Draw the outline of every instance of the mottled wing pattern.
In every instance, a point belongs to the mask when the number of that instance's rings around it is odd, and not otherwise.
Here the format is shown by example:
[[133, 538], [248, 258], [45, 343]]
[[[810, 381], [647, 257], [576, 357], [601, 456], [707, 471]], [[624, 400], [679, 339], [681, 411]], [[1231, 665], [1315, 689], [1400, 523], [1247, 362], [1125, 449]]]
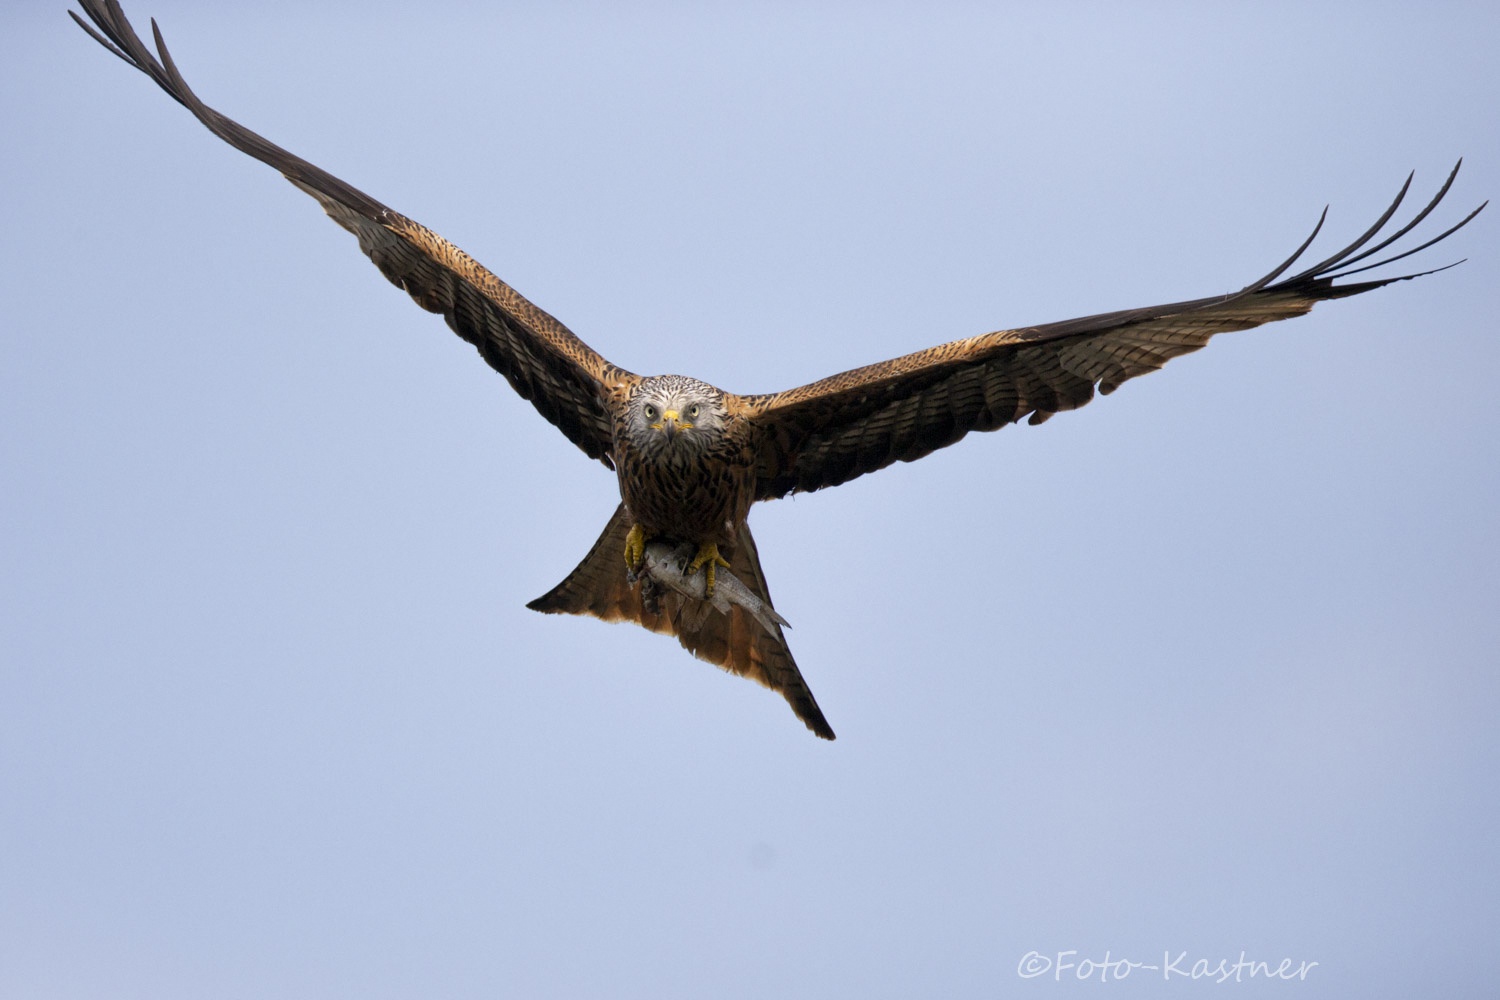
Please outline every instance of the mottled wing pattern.
[[[657, 613], [648, 612], [643, 605], [642, 588], [627, 583], [622, 557], [630, 522], [621, 504], [587, 556], [563, 582], [527, 607], [541, 612], [583, 614], [614, 622], [633, 622], [659, 633], [672, 635], [695, 656], [782, 694], [797, 715], [815, 735], [832, 740], [835, 736], [796, 665], [779, 625], [773, 636], [740, 607], [733, 607], [729, 614], [721, 614], [705, 604], [669, 590], [662, 592]], [[748, 525], [741, 524], [731, 560], [731, 571], [770, 606], [770, 596]]]
[[781, 393], [742, 397], [758, 438], [756, 500], [837, 485], [899, 461], [912, 461], [957, 441], [970, 432], [992, 430], [1028, 417], [1032, 425], [1090, 402], [1096, 389], [1107, 395], [1125, 381], [1160, 368], [1171, 359], [1201, 348], [1215, 335], [1305, 314], [1319, 301], [1359, 294], [1418, 274], [1336, 285], [1333, 280], [1405, 257], [1443, 239], [1473, 218], [1484, 205], [1432, 240], [1374, 264], [1350, 266], [1385, 249], [1421, 222], [1446, 195], [1459, 169], [1456, 165], [1439, 192], [1414, 219], [1381, 242], [1366, 248], [1394, 214], [1410, 187], [1411, 176], [1381, 218], [1352, 245], [1314, 266], [1277, 281], [1301, 256], [1322, 227], [1322, 221], [1298, 251], [1270, 274], [1236, 293], [1152, 307], [1120, 311], [970, 338], [846, 372]]
[[80, 0], [98, 32], [73, 13], [74, 20], [105, 47], [153, 79], [168, 94], [191, 111], [209, 130], [237, 149], [273, 167], [318, 201], [333, 220], [357, 236], [360, 247], [391, 282], [409, 293], [422, 308], [441, 314], [458, 335], [475, 346], [486, 361], [586, 454], [610, 466], [611, 424], [604, 400], [605, 389], [635, 380], [635, 375], [611, 365], [558, 322], [446, 240], [330, 174], [261, 137], [202, 103], [180, 75], [153, 20], [158, 60], [140, 40], [115, 0]]

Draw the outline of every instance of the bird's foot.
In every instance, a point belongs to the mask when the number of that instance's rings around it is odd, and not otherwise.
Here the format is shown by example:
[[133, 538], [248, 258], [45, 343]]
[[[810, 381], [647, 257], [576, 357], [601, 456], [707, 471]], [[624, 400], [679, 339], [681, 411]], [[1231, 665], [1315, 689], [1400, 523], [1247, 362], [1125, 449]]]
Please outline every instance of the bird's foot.
[[699, 546], [696, 554], [687, 567], [686, 575], [690, 576], [695, 573], [701, 568], [706, 568], [706, 575], [704, 599], [707, 600], [713, 596], [715, 588], [715, 573], [716, 567], [730, 568], [730, 563], [720, 555], [716, 543], [706, 542]]
[[644, 561], [646, 543], [645, 532], [639, 524], [635, 524], [630, 529], [627, 535], [624, 548], [624, 555], [627, 571], [632, 574], [638, 572], [642, 566]]

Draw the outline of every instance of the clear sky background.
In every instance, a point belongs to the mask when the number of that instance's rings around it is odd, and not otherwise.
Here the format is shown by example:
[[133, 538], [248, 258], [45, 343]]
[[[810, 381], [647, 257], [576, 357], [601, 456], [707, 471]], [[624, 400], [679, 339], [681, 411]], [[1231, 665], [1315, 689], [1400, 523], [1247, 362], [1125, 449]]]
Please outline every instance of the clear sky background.
[[[795, 653], [840, 741], [813, 739], [777, 696], [711, 668], [645, 631], [525, 610], [583, 557], [618, 500], [612, 476], [575, 450], [442, 325], [389, 285], [307, 197], [219, 140], [71, 25], [60, 2], [7, 5], [0, 77], [0, 298], [0, 997], [1044, 997], [1102, 988], [1017, 975], [1023, 955], [1316, 962], [1305, 982], [1238, 986], [1244, 996], [1474, 995], [1492, 989], [1500, 894], [1496, 830], [1500, 756], [1500, 421], [1495, 414], [1500, 216], [1494, 209], [1420, 262], [1464, 266], [1236, 335], [1040, 428], [1009, 428], [840, 488], [758, 507], [751, 523]], [[1430, 235], [1500, 190], [1500, 5], [1459, 4], [791, 5], [210, 4], [130, 0], [138, 27], [157, 15], [184, 74], [209, 103], [449, 237], [625, 368], [688, 373], [735, 391], [773, 391], [959, 336], [1236, 289], [1284, 258], [1332, 202], [1324, 251], [1364, 230], [1415, 167], [1414, 212], [1462, 154], [1467, 164]], [[1140, 969], [1109, 996], [1207, 995]]]

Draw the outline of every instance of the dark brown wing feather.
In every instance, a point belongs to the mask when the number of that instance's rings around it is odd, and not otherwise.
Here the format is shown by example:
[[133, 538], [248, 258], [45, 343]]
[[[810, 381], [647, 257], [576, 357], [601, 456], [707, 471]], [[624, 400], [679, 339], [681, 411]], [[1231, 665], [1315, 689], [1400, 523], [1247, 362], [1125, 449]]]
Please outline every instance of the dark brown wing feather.
[[[529, 603], [528, 608], [548, 613], [586, 614], [609, 622], [633, 622], [659, 633], [676, 636], [683, 647], [699, 658], [781, 693], [796, 714], [814, 734], [829, 740], [836, 738], [796, 665], [779, 625], [771, 635], [738, 606], [724, 616], [703, 603], [668, 590], [661, 595], [658, 613], [648, 612], [643, 605], [641, 586], [628, 585], [622, 555], [630, 523], [621, 504], [587, 556], [564, 581], [547, 594]], [[748, 526], [741, 523], [731, 562], [731, 571], [769, 605], [769, 593]]]
[[1310, 245], [1323, 221], [1292, 257], [1264, 278], [1233, 294], [1139, 309], [1127, 310], [969, 338], [843, 373], [781, 393], [742, 397], [758, 438], [757, 500], [836, 485], [899, 461], [912, 461], [957, 441], [971, 431], [993, 430], [1026, 417], [1034, 424], [1089, 402], [1096, 388], [1107, 395], [1125, 381], [1159, 368], [1171, 359], [1203, 347], [1213, 335], [1306, 314], [1316, 302], [1358, 294], [1420, 274], [1336, 285], [1333, 280], [1404, 257], [1443, 239], [1477, 215], [1484, 205], [1432, 240], [1380, 262], [1353, 269], [1348, 266], [1379, 252], [1420, 223], [1446, 194], [1459, 169], [1456, 165], [1439, 192], [1413, 220], [1382, 242], [1362, 250], [1394, 214], [1410, 186], [1411, 176], [1381, 218], [1358, 241], [1319, 264], [1277, 282]]
[[588, 455], [610, 466], [611, 426], [604, 399], [607, 388], [635, 380], [633, 375], [608, 363], [567, 329], [446, 240], [330, 174], [261, 137], [202, 103], [181, 77], [153, 20], [158, 60], [140, 40], [115, 0], [80, 0], [99, 32], [72, 13], [74, 20], [105, 47], [153, 79], [168, 94], [191, 111], [212, 132], [237, 149], [272, 166], [320, 203], [330, 217], [358, 237], [359, 245], [390, 281], [405, 290], [423, 308], [437, 313], [545, 417]]

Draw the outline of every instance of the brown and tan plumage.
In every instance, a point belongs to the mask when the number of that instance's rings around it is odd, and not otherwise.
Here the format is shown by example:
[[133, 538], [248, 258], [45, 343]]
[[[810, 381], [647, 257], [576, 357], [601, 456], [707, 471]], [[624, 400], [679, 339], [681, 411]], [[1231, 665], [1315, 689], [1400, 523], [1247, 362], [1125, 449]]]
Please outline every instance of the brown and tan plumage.
[[279, 170], [349, 232], [384, 275], [424, 308], [437, 313], [575, 446], [615, 471], [623, 500], [591, 551], [564, 581], [529, 607], [630, 622], [671, 635], [697, 656], [780, 692], [813, 733], [831, 740], [834, 735], [791, 656], [780, 627], [765, 628], [736, 605], [727, 614], [676, 592], [657, 593], [632, 580], [627, 564], [638, 564], [645, 541], [659, 538], [695, 544], [711, 588], [715, 567], [733, 574], [769, 605], [769, 593], [745, 516], [754, 502], [836, 485], [900, 461], [912, 461], [967, 435], [1026, 419], [1033, 424], [1070, 409], [1204, 345], [1215, 335], [1305, 314], [1319, 301], [1359, 294], [1418, 274], [1334, 284], [1337, 280], [1404, 257], [1446, 238], [1485, 206], [1417, 247], [1366, 264], [1426, 218], [1451, 188], [1458, 166], [1425, 208], [1392, 235], [1372, 243], [1403, 202], [1411, 177], [1375, 224], [1351, 245], [1311, 267], [1288, 274], [1322, 226], [1285, 262], [1259, 281], [1226, 295], [1104, 314], [959, 340], [775, 394], [740, 396], [683, 376], [641, 377], [607, 362], [557, 321], [438, 235], [202, 104], [178, 72], [153, 21], [156, 56], [141, 42], [115, 0], [80, 0], [97, 29], [72, 15], [98, 42], [146, 74], [225, 142]]

